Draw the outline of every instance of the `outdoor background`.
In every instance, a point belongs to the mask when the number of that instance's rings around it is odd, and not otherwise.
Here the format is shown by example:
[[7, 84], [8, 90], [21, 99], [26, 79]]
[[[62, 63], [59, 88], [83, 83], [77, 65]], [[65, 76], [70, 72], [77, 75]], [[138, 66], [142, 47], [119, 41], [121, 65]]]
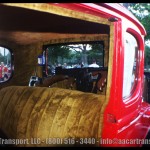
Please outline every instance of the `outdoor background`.
[[145, 27], [147, 34], [145, 37], [145, 65], [144, 63], [145, 67], [145, 71], [146, 71], [150, 72], [150, 3], [122, 3], [128, 10], [132, 12], [143, 25]]

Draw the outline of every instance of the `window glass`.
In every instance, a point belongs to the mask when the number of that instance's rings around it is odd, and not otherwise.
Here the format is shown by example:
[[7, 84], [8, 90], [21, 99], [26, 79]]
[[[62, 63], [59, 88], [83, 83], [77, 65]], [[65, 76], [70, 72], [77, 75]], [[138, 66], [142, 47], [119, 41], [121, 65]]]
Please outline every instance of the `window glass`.
[[136, 40], [134, 36], [129, 33], [126, 32], [125, 35], [125, 39], [124, 44], [125, 48], [124, 53], [124, 70], [123, 87], [123, 97], [126, 97], [130, 95], [134, 86], [137, 81], [138, 69], [138, 45]]
[[104, 46], [103, 42], [99, 42], [90, 42], [78, 43], [58, 44], [49, 45], [46, 50], [47, 60], [47, 73], [48, 75], [55, 74], [55, 68], [62, 66], [60, 67], [67, 69], [71, 68], [75, 68], [94, 67], [103, 67], [104, 65]]
[[11, 76], [12, 72], [12, 63], [11, 52], [9, 51], [10, 50], [4, 47], [0, 47], [0, 83], [3, 82], [7, 81]]

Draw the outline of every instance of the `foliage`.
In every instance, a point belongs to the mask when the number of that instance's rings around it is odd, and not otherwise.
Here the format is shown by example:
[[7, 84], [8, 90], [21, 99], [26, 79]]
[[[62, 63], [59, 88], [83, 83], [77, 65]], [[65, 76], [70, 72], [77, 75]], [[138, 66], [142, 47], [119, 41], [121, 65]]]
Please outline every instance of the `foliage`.
[[146, 45], [145, 48], [145, 68], [150, 68], [150, 47]]
[[0, 61], [2, 61], [3, 57], [3, 56], [0, 52]]
[[[150, 29], [149, 27], [150, 17], [149, 13], [150, 15], [150, 3], [124, 3], [124, 6], [128, 8], [136, 17], [142, 24], [144, 27], [147, 33], [147, 35], [145, 37], [145, 41], [146, 41], [150, 40]], [[150, 68], [150, 47], [145, 44], [145, 68]]]
[[149, 13], [150, 15], [150, 3], [128, 3], [128, 8], [137, 18], [143, 25], [145, 27], [147, 34], [145, 37], [145, 41], [146, 40], [150, 39], [150, 29], [149, 27], [150, 17]]
[[98, 44], [94, 43], [95, 44], [89, 43], [90, 44], [84, 43], [82, 44], [78, 43], [80, 44], [75, 44], [53, 45], [49, 46], [47, 50], [48, 54], [48, 65], [52, 67], [53, 66], [64, 65], [62, 64], [66, 63], [71, 66], [76, 64], [80, 64], [82, 63], [86, 66], [92, 63], [93, 59], [96, 59], [98, 64], [103, 64], [103, 45], [99, 43]]
[[91, 47], [92, 50], [90, 51], [88, 51], [88, 56], [89, 62], [88, 63], [90, 64], [94, 61], [92, 60], [96, 60], [97, 64], [101, 65], [100, 66], [104, 63], [103, 60], [104, 62], [103, 57], [104, 49], [103, 44], [92, 44]]
[[63, 62], [63, 58], [66, 58], [70, 56], [70, 52], [68, 47], [58, 45], [52, 46], [48, 48], [48, 59], [49, 57], [48, 62], [49, 65], [61, 63]]
[[0, 62], [5, 62], [3, 63], [9, 65], [11, 61], [11, 56], [9, 52], [6, 56], [3, 56], [0, 52]]

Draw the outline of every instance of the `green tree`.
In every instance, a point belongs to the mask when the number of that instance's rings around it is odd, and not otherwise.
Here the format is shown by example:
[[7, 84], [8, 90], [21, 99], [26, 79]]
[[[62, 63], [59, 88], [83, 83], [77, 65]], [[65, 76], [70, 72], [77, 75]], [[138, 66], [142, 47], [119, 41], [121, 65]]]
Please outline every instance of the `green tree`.
[[4, 61], [3, 60], [3, 56], [0, 52], [0, 62]]
[[77, 44], [73, 45], [68, 45], [67, 47], [72, 50], [76, 51], [76, 53], [80, 53], [81, 57], [80, 59], [82, 59], [80, 61], [84, 63], [86, 65], [88, 65], [87, 54], [88, 48], [91, 46], [88, 44]]
[[145, 48], [145, 68], [150, 68], [150, 47], [146, 45]]
[[147, 34], [145, 37], [145, 39], [146, 41], [150, 39], [150, 29], [149, 27], [150, 17], [149, 13], [150, 15], [150, 3], [128, 3], [129, 5], [128, 4], [128, 9], [132, 12], [143, 25], [145, 27]]
[[90, 46], [92, 50], [88, 51], [88, 58], [89, 62], [87, 63], [91, 64], [93, 62], [94, 58], [99, 66], [103, 66], [104, 60], [104, 53], [103, 55], [104, 51], [104, 47], [103, 43], [101, 44], [97, 43], [99, 44], [94, 43], [96, 44], [91, 44], [91, 46]]
[[66, 58], [67, 58], [71, 55], [70, 54], [69, 48], [65, 47], [66, 46], [54, 45], [56, 46], [52, 46], [48, 47], [48, 59], [49, 57], [48, 62], [49, 60], [48, 64], [51, 65], [57, 63], [63, 63], [63, 59]]
[[[94, 43], [92, 44], [80, 44], [72, 45], [68, 45], [69, 49], [71, 49], [76, 52], [74, 55], [74, 57], [75, 55], [77, 59], [78, 57], [78, 62], [80, 62], [80, 61], [84, 63], [85, 66], [88, 66], [89, 63], [90, 65], [93, 61], [93, 59], [97, 59], [96, 60], [99, 65], [102, 65], [103, 63], [103, 44], [97, 43], [98, 44]], [[79, 50], [81, 51], [76, 51]]]
[[[150, 40], [150, 29], [149, 25], [150, 19], [150, 3], [123, 3], [124, 6], [129, 9], [142, 24], [144, 27], [147, 33], [147, 35], [145, 37], [145, 43]], [[146, 68], [150, 67], [150, 47], [145, 44], [145, 68]]]
[[82, 63], [85, 65], [83, 66], [87, 66], [92, 63], [93, 59], [96, 59], [98, 64], [101, 66], [102, 64], [103, 66], [103, 44], [97, 43], [88, 43], [90, 44], [85, 43], [81, 44], [80, 43], [78, 44], [70, 44], [56, 45], [52, 45], [48, 47], [48, 65], [52, 67], [53, 66], [55, 66], [59, 64], [64, 65], [62, 64], [66, 63], [71, 66], [72, 65]]

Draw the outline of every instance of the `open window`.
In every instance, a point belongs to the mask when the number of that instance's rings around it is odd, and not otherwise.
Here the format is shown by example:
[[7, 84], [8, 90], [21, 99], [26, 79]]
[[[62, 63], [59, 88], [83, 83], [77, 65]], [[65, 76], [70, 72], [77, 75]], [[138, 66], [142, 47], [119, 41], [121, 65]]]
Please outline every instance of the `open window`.
[[47, 46], [46, 52], [47, 54], [47, 67], [46, 65], [47, 71], [46, 69], [47, 75], [53, 75], [57, 73], [55, 71], [57, 67], [61, 67], [64, 69], [83, 68], [88, 67], [103, 68], [104, 66], [104, 42], [102, 41], [90, 41], [88, 42], [82, 42], [70, 43], [58, 44], [54, 44]]
[[109, 54], [108, 50], [109, 36], [106, 34], [100, 34], [102, 35], [85, 36], [84, 34], [84, 40], [79, 40], [83, 38], [76, 39], [76, 38], [72, 39], [68, 39], [66, 43], [65, 40], [60, 43], [55, 43], [49, 44], [44, 46], [44, 52], [46, 60], [46, 64], [44, 70], [45, 76], [50, 78], [54, 80], [58, 77], [56, 76], [61, 76], [61, 78], [65, 80], [67, 75], [68, 79], [73, 78], [74, 78], [71, 89], [79, 90], [79, 91], [95, 93], [106, 94], [107, 73], [108, 71], [108, 54]]

